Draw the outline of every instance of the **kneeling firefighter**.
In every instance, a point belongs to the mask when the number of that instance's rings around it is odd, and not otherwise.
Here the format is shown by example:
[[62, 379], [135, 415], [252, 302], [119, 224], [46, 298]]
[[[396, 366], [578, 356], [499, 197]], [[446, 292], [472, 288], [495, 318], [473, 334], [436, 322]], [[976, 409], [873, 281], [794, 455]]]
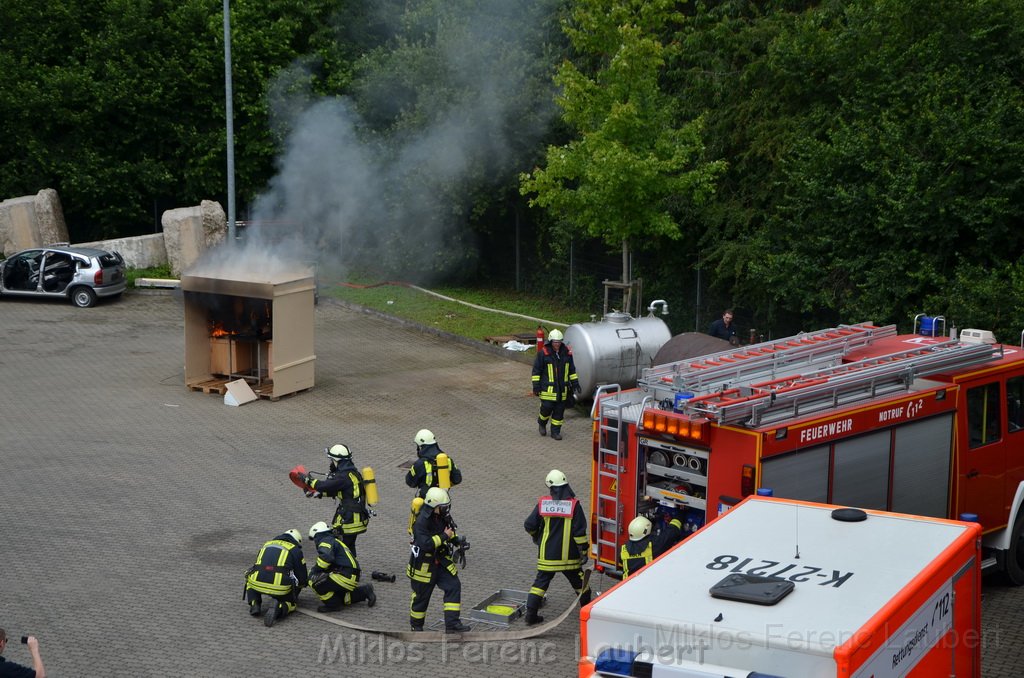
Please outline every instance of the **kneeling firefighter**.
[[585, 586], [582, 568], [588, 559], [589, 543], [587, 533], [587, 522], [582, 509], [564, 474], [558, 470], [551, 470], [544, 481], [550, 490], [550, 495], [541, 497], [524, 523], [524, 527], [538, 547], [537, 575], [528, 595], [525, 621], [528, 626], [542, 622], [543, 618], [537, 613], [547, 589], [556, 573], [562, 572], [580, 598], [580, 607], [589, 603], [591, 598], [589, 585]]
[[447, 491], [438, 487], [432, 487], [427, 492], [414, 523], [410, 542], [411, 552], [407, 573], [411, 581], [412, 595], [410, 607], [410, 623], [413, 631], [422, 631], [431, 595], [435, 586], [440, 587], [444, 593], [444, 619], [446, 632], [463, 632], [471, 629], [461, 621], [461, 585], [453, 556], [457, 548], [468, 549], [468, 543], [456, 533], [454, 523], [450, 517], [450, 498]]
[[317, 609], [318, 612], [328, 612], [340, 609], [345, 606], [366, 600], [370, 608], [376, 604], [376, 597], [372, 584], [358, 584], [360, 576], [360, 568], [354, 555], [345, 544], [337, 539], [326, 522], [320, 521], [310, 528], [309, 537], [317, 546], [317, 559], [310, 575], [310, 587], [316, 592], [322, 603]]
[[317, 495], [335, 498], [338, 503], [332, 525], [335, 532], [340, 533], [343, 541], [352, 553], [356, 555], [356, 538], [367, 530], [370, 515], [366, 504], [376, 504], [376, 487], [371, 468], [364, 468], [362, 473], [355, 467], [350, 449], [345, 444], [336, 444], [325, 451], [331, 462], [327, 478], [320, 479], [304, 474], [299, 474], [299, 480], [303, 482]]
[[[258, 616], [263, 612], [265, 625], [271, 627], [278, 618], [283, 617], [296, 609], [299, 592], [306, 584], [308, 576], [301, 546], [301, 536], [298, 530], [292, 529], [264, 543], [257, 556], [255, 564], [246, 572], [245, 597], [249, 605], [251, 615]], [[267, 605], [265, 611], [261, 609], [262, 603], [262, 593], [271, 596], [275, 602]]]

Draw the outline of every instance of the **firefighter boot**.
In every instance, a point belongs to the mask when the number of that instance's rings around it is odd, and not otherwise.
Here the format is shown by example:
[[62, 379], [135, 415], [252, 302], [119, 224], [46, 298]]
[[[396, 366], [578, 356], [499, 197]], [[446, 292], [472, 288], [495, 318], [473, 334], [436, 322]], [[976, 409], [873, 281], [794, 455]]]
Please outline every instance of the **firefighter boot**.
[[459, 619], [457, 619], [453, 622], [446, 623], [445, 632], [448, 633], [461, 633], [470, 631], [472, 627], [465, 624]]
[[542, 421], [538, 421], [538, 429], [539, 435], [543, 437], [547, 435], [546, 423]]
[[278, 615], [278, 605], [269, 605], [264, 615], [264, 625], [267, 627], [272, 627], [275, 623], [277, 619]]
[[579, 603], [581, 608], [585, 606], [591, 602], [592, 597], [592, 593], [590, 589], [589, 589], [581, 595]]
[[545, 617], [538, 615], [538, 609], [535, 607], [531, 607], [527, 606], [525, 617], [525, 622], [527, 626], [532, 626], [543, 622]]
[[363, 584], [357, 588], [362, 590], [362, 596], [367, 602], [368, 607], [374, 607], [377, 597], [372, 584]]
[[261, 613], [261, 598], [260, 594], [252, 590], [248, 590], [248, 594], [249, 614], [258, 617]]
[[554, 440], [563, 440], [560, 432], [560, 426], [552, 425], [551, 430], [551, 438]]

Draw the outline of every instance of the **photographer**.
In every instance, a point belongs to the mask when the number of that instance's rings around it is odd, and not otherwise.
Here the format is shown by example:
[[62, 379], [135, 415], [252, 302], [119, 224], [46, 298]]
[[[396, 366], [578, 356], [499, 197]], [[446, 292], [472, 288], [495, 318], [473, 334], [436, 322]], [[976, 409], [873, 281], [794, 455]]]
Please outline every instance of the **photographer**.
[[28, 636], [22, 637], [22, 642], [26, 644], [32, 656], [33, 665], [31, 669], [22, 665], [7, 661], [2, 655], [7, 646], [7, 636], [4, 630], [0, 628], [0, 678], [45, 678], [45, 671], [39, 650], [38, 641], [34, 636]]

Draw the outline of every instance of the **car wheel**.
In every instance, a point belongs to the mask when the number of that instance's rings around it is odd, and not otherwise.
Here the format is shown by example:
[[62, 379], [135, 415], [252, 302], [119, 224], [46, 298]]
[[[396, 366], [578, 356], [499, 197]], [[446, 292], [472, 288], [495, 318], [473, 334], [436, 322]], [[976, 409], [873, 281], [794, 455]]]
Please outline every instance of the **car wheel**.
[[94, 305], [96, 301], [96, 295], [94, 291], [87, 287], [76, 287], [71, 293], [71, 300], [77, 307], [84, 308], [88, 308]]

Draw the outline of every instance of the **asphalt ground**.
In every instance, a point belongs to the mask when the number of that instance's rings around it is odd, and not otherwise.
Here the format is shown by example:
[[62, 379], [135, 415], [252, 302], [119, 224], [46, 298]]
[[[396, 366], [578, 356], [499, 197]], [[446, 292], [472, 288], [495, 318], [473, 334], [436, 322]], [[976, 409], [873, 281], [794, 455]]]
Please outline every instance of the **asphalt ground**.
[[[463, 470], [465, 481], [453, 491], [453, 515], [472, 544], [462, 578], [464, 613], [500, 589], [528, 590], [534, 576], [535, 548], [522, 527], [550, 468], [561, 468], [584, 501], [589, 493], [589, 423], [584, 413], [569, 412], [562, 442], [536, 435], [536, 400], [529, 395], [529, 367], [522, 358], [352, 309], [322, 297], [316, 312], [316, 385], [311, 391], [231, 408], [218, 396], [188, 390], [183, 383], [183, 307], [175, 295], [132, 293], [117, 301], [84, 310], [59, 302], [2, 300], [0, 307], [0, 624], [11, 637], [37, 635], [48, 676], [390, 676], [455, 675], [531, 677], [577, 675], [578, 621], [574, 615], [545, 636], [523, 641], [430, 644], [406, 643], [351, 631], [303, 614], [293, 614], [270, 629], [248, 615], [242, 599], [243, 573], [264, 541], [293, 526], [305, 535], [313, 522], [331, 519], [332, 502], [306, 498], [287, 478], [287, 470], [300, 462], [312, 470], [327, 470], [323, 447], [342, 441], [352, 448], [357, 465], [375, 468], [381, 495], [378, 513], [357, 545], [361, 568], [397, 574], [396, 583], [374, 582], [379, 601], [373, 610], [363, 604], [333, 614], [338, 618], [372, 628], [407, 630], [410, 588], [403, 572], [408, 556], [406, 529], [411, 491], [404, 485], [402, 465], [414, 459], [413, 434], [429, 427]], [[1024, 590], [991, 582], [984, 587], [983, 676], [1021, 676]], [[546, 614], [554, 616], [572, 602], [572, 591], [561, 577], [552, 583]], [[28, 665], [28, 652], [15, 641], [5, 651], [6, 658]], [[441, 591], [431, 601], [427, 625], [441, 619]], [[312, 610], [317, 602], [307, 589], [300, 605]], [[592, 582], [598, 590], [611, 585], [599, 577]], [[307, 563], [316, 555], [304, 540]]]

